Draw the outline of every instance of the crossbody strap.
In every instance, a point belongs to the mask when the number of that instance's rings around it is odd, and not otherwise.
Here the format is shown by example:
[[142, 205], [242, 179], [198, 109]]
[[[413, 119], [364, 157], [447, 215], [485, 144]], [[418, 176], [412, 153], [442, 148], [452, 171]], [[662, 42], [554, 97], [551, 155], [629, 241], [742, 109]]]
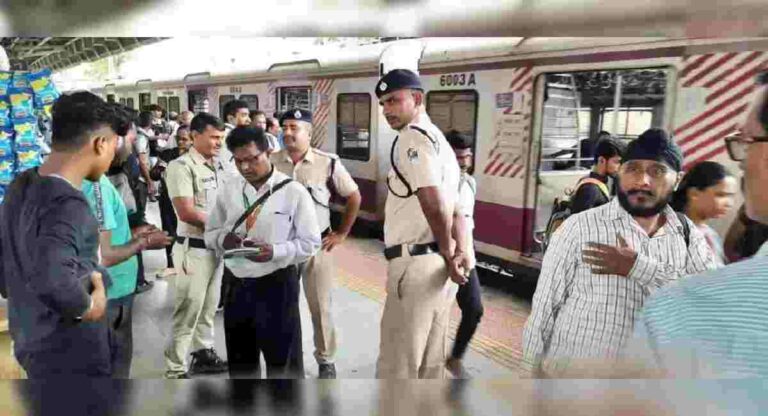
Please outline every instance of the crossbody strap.
[[275, 186], [268, 192], [255, 201], [241, 216], [235, 223], [233, 227], [231, 232], [234, 233], [235, 231], [246, 219], [252, 213], [260, 206], [264, 204], [271, 195], [275, 193], [289, 183], [292, 182], [292, 179], [286, 179]]

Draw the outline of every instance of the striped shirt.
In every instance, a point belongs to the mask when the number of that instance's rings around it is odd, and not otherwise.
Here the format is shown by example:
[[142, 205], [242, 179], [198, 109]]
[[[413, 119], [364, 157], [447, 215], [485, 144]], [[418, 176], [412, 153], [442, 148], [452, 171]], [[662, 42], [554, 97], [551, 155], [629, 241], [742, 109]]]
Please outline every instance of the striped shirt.
[[764, 257], [768, 243], [755, 258], [686, 280], [656, 293], [648, 302], [636, 324], [635, 333], [626, 351], [627, 357], [647, 364], [651, 368], [664, 370], [668, 376], [687, 378], [733, 378], [748, 377], [763, 378], [768, 377], [768, 301], [768, 257]]
[[[540, 369], [553, 376], [566, 369], [572, 359], [616, 358], [632, 333], [633, 325], [646, 299], [653, 290], [681, 277], [714, 268], [714, 257], [700, 231], [689, 221], [690, 245], [686, 247], [682, 222], [670, 207], [665, 210], [666, 223], [653, 237], [649, 236], [615, 198], [610, 203], [572, 216], [558, 229], [545, 255], [531, 312], [523, 333], [524, 366], [533, 371]], [[638, 254], [636, 262], [628, 277], [592, 274], [590, 266], [582, 261], [582, 251], [590, 241], [618, 247], [617, 235], [621, 235]]]

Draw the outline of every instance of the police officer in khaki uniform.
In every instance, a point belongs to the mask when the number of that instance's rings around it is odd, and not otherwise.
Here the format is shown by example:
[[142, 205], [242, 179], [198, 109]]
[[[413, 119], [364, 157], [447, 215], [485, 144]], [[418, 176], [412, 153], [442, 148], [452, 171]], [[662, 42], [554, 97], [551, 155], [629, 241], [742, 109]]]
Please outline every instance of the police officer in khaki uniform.
[[380, 353], [377, 365], [377, 377], [402, 379], [423, 378], [445, 378], [445, 368], [450, 306], [459, 284], [465, 284], [469, 261], [464, 253], [467, 246], [465, 224], [461, 217], [463, 213], [458, 201], [460, 170], [451, 148], [442, 133], [431, 121], [424, 109], [424, 94], [418, 76], [410, 70], [397, 69], [389, 72], [378, 81], [375, 91], [383, 108], [383, 113], [389, 125], [398, 132], [390, 153], [392, 166], [387, 179], [389, 192], [386, 200], [384, 232], [386, 257], [388, 261], [387, 296], [381, 324]]
[[[336, 333], [331, 313], [332, 303], [332, 291], [336, 272], [331, 251], [345, 240], [354, 223], [361, 204], [361, 196], [356, 183], [340, 161], [337, 155], [324, 152], [310, 147], [312, 128], [312, 113], [305, 110], [293, 109], [286, 112], [280, 119], [284, 132], [285, 149], [272, 154], [271, 160], [277, 170], [291, 177], [306, 187], [315, 205], [318, 223], [322, 232], [322, 249], [307, 261], [303, 269], [303, 285], [313, 322], [315, 350], [314, 355], [319, 366], [319, 378], [336, 378], [336, 370], [333, 360], [337, 348]], [[329, 205], [332, 193], [330, 187], [334, 187], [337, 194], [346, 199], [346, 206], [339, 230], [331, 230]]]
[[[217, 190], [225, 170], [217, 158], [224, 134], [224, 124], [216, 117], [206, 113], [201, 113], [193, 118], [191, 125], [193, 147], [185, 154], [170, 163], [167, 170], [167, 180], [168, 192], [178, 218], [177, 239], [173, 249], [173, 260], [179, 271], [174, 281], [175, 301], [171, 342], [166, 351], [166, 378], [189, 378], [189, 374], [200, 373], [215, 373], [227, 371], [226, 363], [221, 360], [213, 349], [214, 341], [213, 332], [220, 280], [216, 278], [217, 257], [214, 251], [206, 246], [204, 240], [204, 231], [208, 216], [215, 203]], [[192, 347], [192, 360], [188, 371], [185, 362], [190, 346]]]

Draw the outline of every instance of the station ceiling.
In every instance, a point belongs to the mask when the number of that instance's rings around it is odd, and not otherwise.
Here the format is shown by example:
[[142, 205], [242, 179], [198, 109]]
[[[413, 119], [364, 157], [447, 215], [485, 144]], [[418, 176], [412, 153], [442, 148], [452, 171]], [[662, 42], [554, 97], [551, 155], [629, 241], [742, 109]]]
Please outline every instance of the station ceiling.
[[160, 37], [1, 37], [0, 43], [5, 49], [11, 64], [11, 69], [32, 70], [49, 68], [55, 71], [75, 66], [81, 63], [95, 61], [110, 56], [118, 54], [165, 39]]

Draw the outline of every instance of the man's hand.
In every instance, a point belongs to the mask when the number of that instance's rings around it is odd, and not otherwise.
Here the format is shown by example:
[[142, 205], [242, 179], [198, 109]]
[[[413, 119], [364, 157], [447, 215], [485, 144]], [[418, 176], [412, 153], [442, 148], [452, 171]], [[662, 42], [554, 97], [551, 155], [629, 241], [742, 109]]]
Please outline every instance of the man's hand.
[[322, 250], [327, 252], [331, 252], [336, 246], [342, 244], [345, 240], [348, 234], [338, 233], [332, 230], [322, 241]]
[[82, 317], [82, 321], [89, 322], [93, 322], [101, 320], [105, 315], [107, 299], [105, 289], [103, 283], [102, 276], [100, 272], [95, 271], [91, 273], [91, 282], [94, 288], [91, 293], [92, 305]]
[[170, 237], [167, 233], [163, 231], [158, 230], [148, 234], [142, 237], [146, 239], [146, 249], [151, 250], [162, 249], [170, 245], [174, 242], [174, 238]]
[[637, 254], [620, 235], [616, 235], [619, 243], [618, 247], [609, 246], [604, 244], [596, 243], [587, 243], [590, 248], [581, 251], [584, 263], [590, 265], [593, 273], [600, 275], [608, 275], [612, 274], [627, 277], [633, 268], [637, 258]]
[[151, 197], [155, 195], [156, 193], [154, 182], [150, 180], [147, 184], [148, 195]]
[[452, 281], [460, 285], [464, 284], [468, 281], [465, 266], [465, 264], [467, 261], [465, 254], [461, 252], [456, 252], [454, 256], [449, 260], [447, 260], [447, 264], [449, 269], [449, 275]]
[[157, 227], [151, 224], [144, 224], [146, 225], [141, 225], [131, 229], [132, 234], [133, 238], [143, 237], [156, 232], [161, 231]]
[[230, 250], [240, 248], [244, 240], [236, 234], [232, 233], [228, 233], [225, 237], [223, 241], [222, 246], [225, 250]]
[[261, 250], [259, 254], [247, 256], [246, 257], [248, 260], [259, 263], [263, 263], [271, 261], [273, 258], [273, 246], [270, 244], [259, 244], [249, 247], [256, 248], [260, 248]]

